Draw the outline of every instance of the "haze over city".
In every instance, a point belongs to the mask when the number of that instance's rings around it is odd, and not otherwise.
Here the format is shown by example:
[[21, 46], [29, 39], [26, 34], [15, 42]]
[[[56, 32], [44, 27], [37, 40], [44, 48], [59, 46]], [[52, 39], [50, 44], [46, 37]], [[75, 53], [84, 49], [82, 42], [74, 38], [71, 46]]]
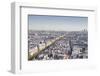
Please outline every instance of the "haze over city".
[[29, 15], [28, 18], [29, 30], [44, 30], [48, 31], [46, 30], [53, 31], [80, 31], [85, 29], [86, 31], [88, 27], [87, 28], [88, 24], [88, 17], [84, 17], [74, 16], [54, 16], [40, 15]]

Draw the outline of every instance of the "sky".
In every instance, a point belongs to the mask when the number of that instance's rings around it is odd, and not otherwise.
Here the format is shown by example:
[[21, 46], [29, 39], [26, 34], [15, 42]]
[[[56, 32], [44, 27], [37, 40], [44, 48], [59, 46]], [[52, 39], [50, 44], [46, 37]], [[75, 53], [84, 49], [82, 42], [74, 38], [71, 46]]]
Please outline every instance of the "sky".
[[50, 16], [44, 15], [28, 15], [28, 22], [29, 30], [47, 30], [51, 31], [49, 30], [54, 31], [78, 31], [82, 30], [87, 29], [88, 23], [88, 17], [84, 17], [74, 16], [52, 16], [48, 15]]

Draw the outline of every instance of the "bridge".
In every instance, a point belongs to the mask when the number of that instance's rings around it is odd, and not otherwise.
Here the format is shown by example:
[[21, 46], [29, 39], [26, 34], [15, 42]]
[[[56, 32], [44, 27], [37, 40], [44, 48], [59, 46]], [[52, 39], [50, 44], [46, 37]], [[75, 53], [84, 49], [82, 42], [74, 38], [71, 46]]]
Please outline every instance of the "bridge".
[[63, 35], [61, 36], [60, 36], [56, 38], [53, 39], [41, 44], [39, 44], [35, 47], [30, 50], [29, 49], [28, 56], [28, 60], [32, 60], [40, 53], [46, 49], [57, 41], [63, 38], [65, 36]]

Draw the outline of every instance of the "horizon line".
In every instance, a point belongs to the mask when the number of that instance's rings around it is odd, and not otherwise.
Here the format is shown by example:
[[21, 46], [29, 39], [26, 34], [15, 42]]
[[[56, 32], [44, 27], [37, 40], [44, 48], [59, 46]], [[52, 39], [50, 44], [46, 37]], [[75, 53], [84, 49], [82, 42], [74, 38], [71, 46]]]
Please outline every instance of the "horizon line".
[[28, 29], [28, 31], [65, 31], [63, 32], [67, 31], [65, 32], [69, 31], [67, 32], [76, 31], [89, 31], [87, 29], [77, 30], [34, 30], [36, 29], [32, 30], [34, 29]]

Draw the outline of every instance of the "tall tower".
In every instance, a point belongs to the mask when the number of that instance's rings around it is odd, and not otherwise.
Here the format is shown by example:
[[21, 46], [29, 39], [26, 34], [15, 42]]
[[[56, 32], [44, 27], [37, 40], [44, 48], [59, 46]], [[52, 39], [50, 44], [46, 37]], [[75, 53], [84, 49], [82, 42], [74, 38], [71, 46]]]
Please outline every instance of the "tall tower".
[[69, 40], [69, 45], [70, 51], [67, 53], [71, 56], [73, 50], [71, 42], [71, 40]]

